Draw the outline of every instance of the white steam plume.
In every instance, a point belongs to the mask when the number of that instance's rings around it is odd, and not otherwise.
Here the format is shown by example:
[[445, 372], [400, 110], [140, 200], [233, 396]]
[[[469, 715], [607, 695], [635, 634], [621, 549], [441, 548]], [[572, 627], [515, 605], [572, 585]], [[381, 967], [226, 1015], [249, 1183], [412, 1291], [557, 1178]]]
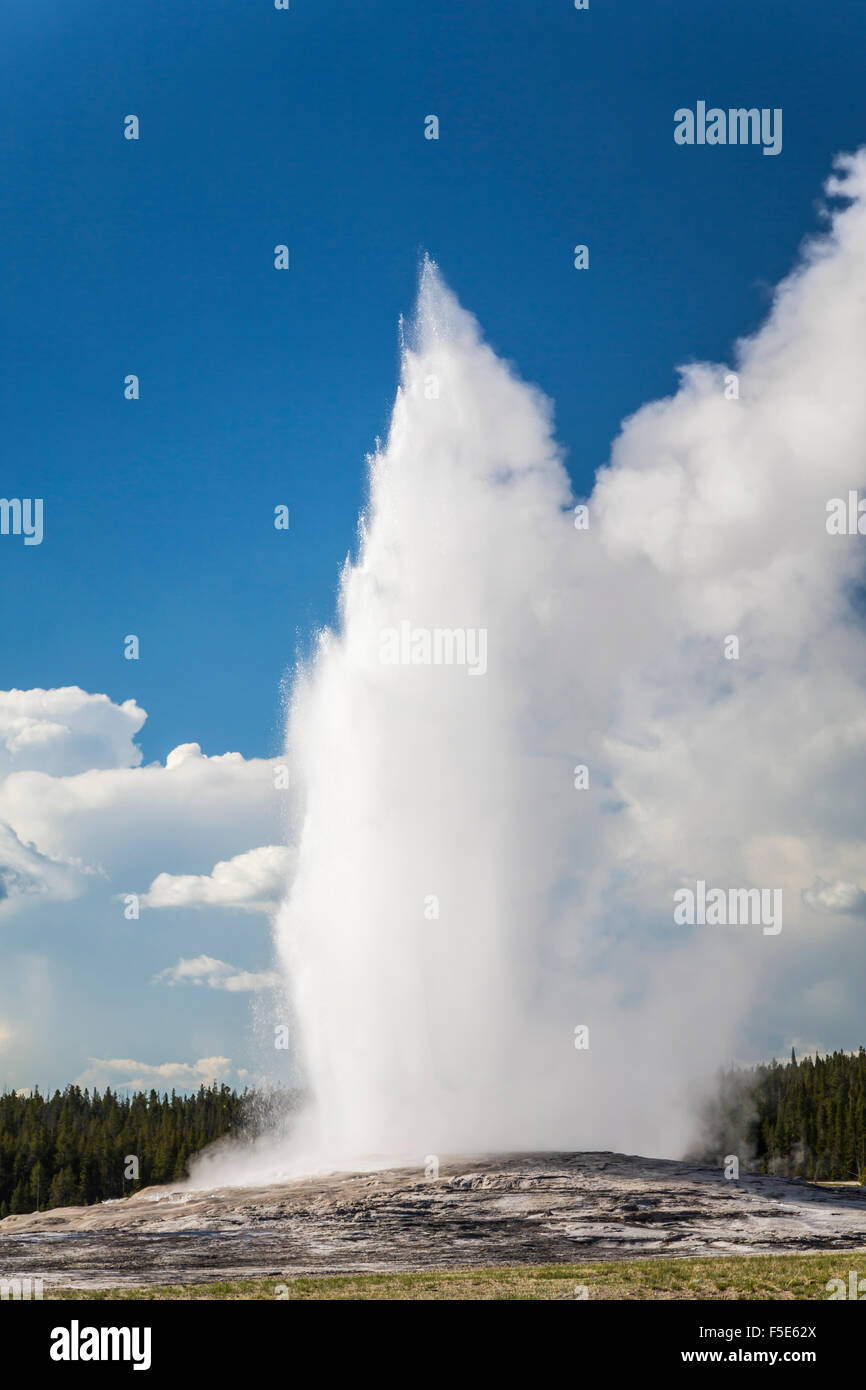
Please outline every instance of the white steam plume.
[[[778, 291], [766, 325], [737, 348], [738, 400], [725, 395], [726, 366], [684, 368], [676, 396], [646, 406], [626, 422], [589, 501], [589, 529], [575, 529], [570, 486], [554, 441], [549, 403], [496, 356], [428, 261], [386, 447], [370, 461], [370, 491], [357, 560], [343, 570], [338, 630], [322, 633], [314, 659], [294, 684], [288, 750], [305, 799], [295, 878], [275, 925], [279, 960], [290, 990], [313, 1105], [294, 1147], [261, 1155], [260, 1173], [495, 1150], [608, 1148], [677, 1155], [692, 1136], [694, 1088], [719, 1062], [750, 1053], [776, 1031], [816, 1029], [816, 981], [844, 998], [846, 965], [863, 922], [815, 912], [807, 893], [812, 882], [865, 882], [866, 649], [855, 600], [866, 538], [828, 535], [826, 502], [866, 483], [866, 152], [840, 161], [827, 193], [845, 201]], [[758, 926], [676, 926], [672, 894], [700, 879], [713, 886], [783, 890], [784, 930], [769, 936]], [[442, 629], [467, 637], [466, 664], [400, 664]], [[229, 1158], [200, 1165], [199, 1181], [238, 1178]], [[574, 1048], [575, 1026], [589, 1027], [589, 1049]], [[589, 768], [589, 788], [575, 789], [576, 765]], [[727, 637], [738, 637], [739, 660], [724, 659]]]

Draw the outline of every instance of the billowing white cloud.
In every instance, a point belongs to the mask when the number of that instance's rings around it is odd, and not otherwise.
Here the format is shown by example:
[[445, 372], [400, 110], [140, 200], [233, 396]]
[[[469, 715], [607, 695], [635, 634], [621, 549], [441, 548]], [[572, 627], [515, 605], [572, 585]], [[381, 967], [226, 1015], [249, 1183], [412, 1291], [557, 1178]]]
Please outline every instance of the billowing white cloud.
[[133, 741], [146, 719], [146, 714], [132, 698], [117, 706], [104, 694], [92, 694], [74, 686], [47, 690], [39, 689], [0, 691], [0, 777], [14, 770], [42, 771], [57, 777], [99, 768], [134, 767], [141, 763], [141, 751]]
[[80, 861], [107, 876], [122, 891], [136, 891], [161, 871], [170, 875], [209, 869], [218, 858], [228, 859], [253, 847], [270, 844], [279, 830], [286, 793], [275, 789], [274, 764], [266, 759], [246, 759], [237, 752], [205, 756], [196, 742], [180, 746], [168, 755], [165, 764], [155, 763], [144, 766], [98, 768], [60, 776], [41, 771], [13, 771], [0, 782], [0, 818], [12, 826], [21, 840], [34, 844], [42, 854], [58, 859]]
[[280, 977], [274, 972], [248, 972], [222, 961], [202, 954], [194, 959], [181, 959], [176, 965], [157, 974], [156, 981], [172, 986], [183, 984], [204, 985], [212, 989], [234, 992], [255, 991], [279, 985]]
[[7, 914], [17, 906], [34, 898], [57, 900], [69, 900], [81, 895], [87, 886], [88, 871], [78, 863], [56, 859], [41, 853], [31, 844], [24, 844], [10, 826], [0, 821], [0, 914]]
[[218, 862], [210, 875], [173, 875], [166, 873], [159, 874], [142, 900], [144, 906], [155, 908], [194, 906], [224, 907], [252, 911], [269, 911], [277, 905], [287, 887], [294, 854], [286, 847], [270, 845], [247, 851], [229, 860]]
[[[148, 884], [162, 907], [198, 902], [220, 907], [220, 913], [189, 914], [185, 949], [223, 958], [239, 912], [261, 916], [257, 951], [267, 951], [266, 906], [279, 898], [288, 853], [274, 844], [281, 834], [289, 797], [271, 761], [231, 752], [209, 758], [194, 741], [179, 745], [161, 762], [144, 765], [132, 740], [146, 716], [133, 700], [117, 706], [106, 697], [74, 689], [0, 692], [0, 918], [6, 928], [0, 980], [0, 1013], [15, 1023], [14, 1037], [2, 1054], [1, 1084], [16, 1086], [39, 1079], [65, 1084], [89, 1054], [111, 1052], [132, 1081], [148, 1079], [143, 1063], [134, 1062], [144, 1014], [157, 1003], [147, 988], [156, 971], [174, 956], [176, 926], [171, 910], [147, 915], [147, 925], [127, 915], [131, 895], [145, 896]], [[158, 1026], [170, 1056], [227, 1050], [219, 1032], [189, 1034], [189, 1016], [178, 997], [163, 999]], [[265, 976], [217, 964], [211, 988], [233, 993], [263, 989]], [[30, 990], [28, 1012], [19, 1008], [31, 969], [33, 947], [48, 953], [51, 990]], [[199, 1084], [198, 1064], [168, 1063], [171, 1084]], [[116, 1005], [116, 979], [120, 960], [130, 1009]], [[118, 1074], [101, 1061], [102, 1072], [89, 1071], [90, 1084], [104, 1084]], [[69, 988], [69, 952], [74, 949], [75, 983]], [[66, 941], [59, 953], [53, 948], [59, 931]], [[34, 944], [23, 951], [23, 932]]]
[[168, 1062], [157, 1064], [149, 1064], [130, 1059], [111, 1059], [89, 1058], [89, 1068], [77, 1079], [77, 1085], [92, 1087], [110, 1086], [125, 1089], [139, 1089], [169, 1087], [193, 1088], [228, 1079], [232, 1069], [231, 1059], [220, 1056], [198, 1059], [195, 1063]]

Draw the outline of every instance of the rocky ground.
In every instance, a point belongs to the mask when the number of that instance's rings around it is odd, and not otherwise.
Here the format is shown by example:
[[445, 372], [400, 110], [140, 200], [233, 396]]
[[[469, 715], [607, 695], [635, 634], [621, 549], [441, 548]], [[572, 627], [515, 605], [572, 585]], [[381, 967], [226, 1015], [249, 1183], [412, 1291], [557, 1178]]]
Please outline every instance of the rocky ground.
[[0, 1278], [42, 1277], [47, 1287], [100, 1287], [197, 1282], [240, 1276], [350, 1273], [628, 1258], [637, 1256], [775, 1253], [866, 1247], [866, 1192], [859, 1187], [818, 1188], [807, 1183], [753, 1175], [727, 1182], [718, 1168], [608, 1153], [553, 1153], [453, 1159], [442, 1163], [438, 1179], [426, 1179], [420, 1169], [320, 1176], [269, 1187], [186, 1191], [176, 1187], [150, 1188], [122, 1201], [7, 1218], [0, 1225]]

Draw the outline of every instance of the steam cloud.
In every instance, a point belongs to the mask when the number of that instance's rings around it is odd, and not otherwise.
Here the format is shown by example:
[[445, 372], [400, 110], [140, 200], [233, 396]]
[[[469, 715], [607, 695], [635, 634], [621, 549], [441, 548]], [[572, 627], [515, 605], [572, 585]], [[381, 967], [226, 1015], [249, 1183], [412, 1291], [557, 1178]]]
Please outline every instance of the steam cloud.
[[[866, 539], [828, 535], [826, 502], [866, 483], [866, 151], [837, 161], [827, 227], [778, 289], [766, 325], [736, 348], [739, 400], [725, 397], [726, 365], [684, 367], [676, 396], [647, 405], [625, 422], [589, 501], [589, 529], [575, 529], [571, 490], [553, 434], [550, 403], [494, 354], [430, 261], [425, 263], [387, 445], [370, 460], [370, 492], [356, 560], [343, 569], [338, 630], [322, 632], [314, 659], [295, 681], [288, 734], [293, 779], [304, 791], [295, 877], [276, 922], [276, 943], [313, 1105], [293, 1146], [260, 1151], [260, 1174], [497, 1150], [608, 1148], [676, 1156], [692, 1140], [695, 1092], [716, 1065], [810, 1026], [835, 997], [844, 1006], [861, 941], [866, 785], [866, 660], [859, 586]], [[699, 879], [724, 887], [782, 888], [785, 930], [768, 937], [756, 926], [675, 925], [672, 894]], [[466, 665], [383, 662], [382, 633], [414, 629], [486, 632], [486, 672], [468, 680]], [[814, 883], [851, 885], [844, 912], [816, 912]], [[238, 1164], [226, 1155], [201, 1161], [197, 1182], [236, 1179]], [[589, 1049], [574, 1048], [575, 1026], [589, 1027]], [[725, 638], [738, 637], [740, 660], [725, 660]], [[575, 766], [588, 767], [589, 788], [575, 788]]]

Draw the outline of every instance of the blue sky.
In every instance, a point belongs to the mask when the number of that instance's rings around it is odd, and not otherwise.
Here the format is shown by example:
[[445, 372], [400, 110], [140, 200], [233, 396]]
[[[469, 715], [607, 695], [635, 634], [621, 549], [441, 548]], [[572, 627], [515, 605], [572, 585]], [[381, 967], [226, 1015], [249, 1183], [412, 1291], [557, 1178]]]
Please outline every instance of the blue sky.
[[[6, 330], [2, 337], [3, 496], [44, 498], [45, 540], [38, 548], [0, 541], [3, 689], [75, 686], [148, 711], [137, 741], [148, 764], [183, 743], [260, 760], [279, 754], [282, 733], [281, 680], [316, 627], [332, 617], [338, 567], [353, 544], [364, 488], [364, 454], [386, 429], [397, 376], [397, 318], [411, 310], [420, 256], [428, 250], [496, 349], [555, 401], [558, 433], [578, 495], [588, 491], [624, 416], [676, 387], [675, 365], [695, 359], [725, 360], [734, 338], [753, 329], [816, 219], [816, 201], [835, 152], [856, 148], [866, 134], [862, 56], [866, 17], [861, 0], [838, 0], [828, 11], [801, 0], [715, 5], [592, 2], [586, 13], [564, 0], [368, 0], [364, 5], [298, 0], [282, 13], [268, 0], [132, 0], [116, 7], [78, 0], [7, 0], [0, 23], [0, 132]], [[129, 1003], [101, 971], [109, 929], [96, 914], [70, 938], [60, 917], [13, 918], [6, 929], [7, 981], [49, 970], [57, 999], [88, 998], [110, 1037], [103, 1056], [141, 1056], [121, 1039], [130, 1010], [153, 1035], [152, 991]], [[784, 109], [784, 151], [774, 159], [753, 148], [694, 149], [673, 144], [673, 110], [698, 101]], [[195, 1027], [167, 1021], [164, 1050], [201, 1057], [244, 1029], [248, 994], [197, 991]], [[11, 1084], [64, 1081], [98, 1043], [78, 1034], [67, 1059], [54, 1048], [20, 1053], [41, 1076], [0, 1075]], [[258, 930], [238, 968], [266, 968], [265, 934]], [[574, 243], [590, 246], [590, 271], [574, 271]], [[289, 244], [291, 270], [273, 270], [275, 244]], [[140, 636], [141, 660], [123, 660], [125, 634]], [[140, 376], [141, 400], [123, 400], [126, 373]], [[290, 531], [273, 530], [273, 507], [290, 507]], [[123, 117], [139, 115], [141, 139], [123, 139]], [[423, 139], [427, 114], [440, 117], [440, 140]], [[207, 954], [234, 960], [239, 948], [210, 942]], [[245, 918], [218, 919], [227, 936]], [[166, 872], [206, 873], [178, 862]]]

